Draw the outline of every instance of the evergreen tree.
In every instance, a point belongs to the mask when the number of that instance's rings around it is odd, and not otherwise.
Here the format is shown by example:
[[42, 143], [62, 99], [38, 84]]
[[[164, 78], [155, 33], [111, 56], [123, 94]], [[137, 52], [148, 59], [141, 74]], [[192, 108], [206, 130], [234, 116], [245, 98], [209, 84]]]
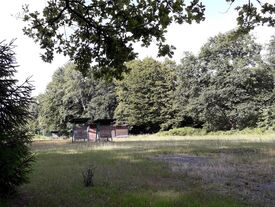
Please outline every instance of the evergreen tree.
[[15, 54], [13, 51], [14, 47], [13, 42], [8, 44], [3, 41], [0, 44], [0, 195], [9, 195], [15, 192], [17, 186], [27, 182], [27, 175], [30, 170], [31, 164], [33, 157], [29, 149], [28, 145], [31, 141], [31, 137], [26, 128], [27, 121], [30, 117], [29, 106], [32, 101], [31, 96], [31, 92], [33, 88], [27, 81], [21, 85], [17, 85], [17, 81], [14, 77], [17, 65], [16, 66]]

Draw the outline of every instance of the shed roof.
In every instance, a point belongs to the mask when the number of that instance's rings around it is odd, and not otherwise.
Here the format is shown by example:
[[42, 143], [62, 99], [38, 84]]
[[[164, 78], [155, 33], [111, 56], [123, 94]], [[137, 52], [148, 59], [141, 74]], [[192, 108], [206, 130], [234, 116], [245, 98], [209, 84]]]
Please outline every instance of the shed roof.
[[87, 118], [84, 117], [82, 118], [74, 118], [69, 120], [70, 123], [81, 124], [86, 123], [91, 119], [89, 118], [85, 117]]
[[106, 124], [110, 124], [116, 120], [114, 119], [97, 119], [93, 121], [93, 123]]

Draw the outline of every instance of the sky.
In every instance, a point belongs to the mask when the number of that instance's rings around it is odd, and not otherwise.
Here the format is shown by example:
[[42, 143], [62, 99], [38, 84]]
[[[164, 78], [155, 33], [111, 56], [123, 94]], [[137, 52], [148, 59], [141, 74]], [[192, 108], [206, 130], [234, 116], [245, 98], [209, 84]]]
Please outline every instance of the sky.
[[[55, 70], [67, 63], [69, 58], [60, 55], [56, 55], [54, 60], [51, 64], [43, 62], [40, 57], [42, 51], [39, 49], [39, 45], [35, 44], [33, 40], [28, 37], [23, 35], [22, 29], [25, 24], [18, 18], [18, 14], [22, 11], [22, 5], [26, 4], [30, 4], [30, 9], [42, 9], [46, 4], [46, 0], [10, 0], [1, 2], [0, 13], [0, 22], [1, 28], [0, 37], [0, 41], [5, 40], [9, 42], [13, 39], [16, 39], [15, 44], [17, 46], [15, 49], [17, 62], [19, 66], [17, 69], [16, 78], [22, 83], [26, 78], [31, 77], [32, 83], [35, 87], [35, 89], [32, 93], [34, 96], [44, 92], [48, 83], [51, 81], [51, 77]], [[169, 27], [166, 35], [167, 43], [174, 45], [176, 48], [173, 58], [178, 63], [186, 50], [197, 54], [200, 48], [209, 38], [221, 33], [234, 29], [236, 26], [236, 19], [237, 13], [234, 9], [235, 5], [229, 9], [229, 6], [225, 0], [201, 0], [206, 6], [206, 20], [199, 24], [185, 24], [179, 25], [173, 24]], [[263, 44], [267, 44], [272, 34], [275, 34], [275, 28], [267, 27], [258, 27], [252, 32], [255, 37], [257, 42]], [[139, 54], [139, 58], [151, 57], [156, 58], [157, 56], [157, 48], [154, 43], [148, 48], [142, 48], [138, 45], [135, 45], [135, 49]], [[239, 0], [238, 3], [247, 2], [244, 0]], [[273, 3], [275, 0], [266, 0]]]

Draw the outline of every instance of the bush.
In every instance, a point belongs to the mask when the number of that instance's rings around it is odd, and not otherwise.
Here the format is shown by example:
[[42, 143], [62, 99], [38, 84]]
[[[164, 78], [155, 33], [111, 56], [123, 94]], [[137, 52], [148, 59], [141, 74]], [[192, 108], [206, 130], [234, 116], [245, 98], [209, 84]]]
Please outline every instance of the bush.
[[219, 131], [209, 132], [208, 135], [251, 135], [249, 134], [254, 135], [252, 134], [257, 135], [258, 135], [270, 132], [272, 131], [269, 131], [264, 128], [246, 128], [242, 130], [235, 130]]
[[[259, 122], [258, 121], [258, 126], [261, 127], [268, 129], [272, 129], [275, 130], [275, 104], [273, 103], [274, 104], [269, 104], [271, 105], [263, 109], [262, 110], [262, 111]], [[275, 102], [275, 97], [274, 100]]]
[[175, 128], [168, 131], [161, 132], [157, 133], [160, 135], [167, 136], [189, 136], [196, 135], [194, 136], [199, 135], [206, 135], [207, 133], [208, 132], [204, 129], [188, 127], [183, 127], [185, 128]]
[[208, 131], [205, 129], [197, 128], [185, 127], [183, 128], [175, 128], [168, 131], [159, 132], [158, 135], [163, 136], [194, 136], [213, 135], [243, 135], [256, 134], [275, 133], [275, 128], [271, 129], [271, 128], [267, 130], [266, 128], [246, 128], [242, 130], [237, 130], [217, 131], [211, 131], [213, 132]]
[[31, 164], [33, 157], [29, 149], [28, 145], [31, 141], [31, 137], [26, 128], [27, 121], [30, 117], [29, 106], [32, 101], [31, 96], [32, 87], [27, 81], [19, 86], [17, 84], [17, 80], [13, 79], [14, 74], [16, 71], [15, 59], [13, 49], [13, 42], [6, 44], [3, 40], [0, 44], [0, 196], [7, 196], [13, 194], [18, 186], [28, 181], [27, 175], [31, 168]]

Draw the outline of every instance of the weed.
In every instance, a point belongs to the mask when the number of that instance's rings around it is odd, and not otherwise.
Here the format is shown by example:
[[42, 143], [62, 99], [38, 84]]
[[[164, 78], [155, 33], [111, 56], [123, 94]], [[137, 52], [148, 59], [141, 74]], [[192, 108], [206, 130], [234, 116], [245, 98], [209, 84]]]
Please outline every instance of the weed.
[[95, 167], [91, 166], [90, 166], [82, 172], [84, 185], [87, 187], [92, 186], [94, 186], [93, 178], [95, 170]]

